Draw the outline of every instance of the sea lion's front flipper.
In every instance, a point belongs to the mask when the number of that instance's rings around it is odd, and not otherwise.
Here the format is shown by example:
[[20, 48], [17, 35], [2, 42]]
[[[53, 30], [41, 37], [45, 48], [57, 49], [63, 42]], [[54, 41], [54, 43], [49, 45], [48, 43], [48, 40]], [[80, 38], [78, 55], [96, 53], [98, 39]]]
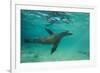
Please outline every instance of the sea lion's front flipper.
[[44, 29], [51, 35], [55, 34], [50, 30], [51, 29], [46, 28]]
[[52, 50], [51, 49], [51, 54], [53, 54], [55, 52], [58, 45], [58, 42], [54, 44]]

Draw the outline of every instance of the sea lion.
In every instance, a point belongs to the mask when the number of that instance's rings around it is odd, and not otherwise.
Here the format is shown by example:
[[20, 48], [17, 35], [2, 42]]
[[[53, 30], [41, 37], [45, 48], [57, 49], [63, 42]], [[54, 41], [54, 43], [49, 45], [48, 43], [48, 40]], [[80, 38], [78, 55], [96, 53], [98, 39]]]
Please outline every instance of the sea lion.
[[61, 39], [65, 36], [68, 36], [73, 34], [67, 30], [63, 32], [61, 32], [57, 34], [55, 34], [50, 30], [46, 28], [45, 29], [50, 35], [51, 36], [40, 38], [42, 37], [38, 38], [30, 39], [25, 39], [25, 42], [28, 43], [34, 43], [47, 44], [52, 44], [53, 46], [52, 51], [51, 49], [51, 54], [53, 54], [55, 52], [58, 45]]

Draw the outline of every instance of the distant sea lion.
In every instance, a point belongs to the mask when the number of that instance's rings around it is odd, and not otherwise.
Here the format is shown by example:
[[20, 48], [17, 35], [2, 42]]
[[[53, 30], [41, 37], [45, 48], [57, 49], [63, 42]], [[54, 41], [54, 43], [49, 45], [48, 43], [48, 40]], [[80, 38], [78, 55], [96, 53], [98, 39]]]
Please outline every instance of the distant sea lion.
[[46, 28], [45, 29], [50, 35], [51, 36], [40, 38], [42, 37], [38, 38], [30, 39], [25, 39], [25, 42], [28, 43], [34, 43], [47, 44], [52, 44], [53, 46], [52, 51], [51, 49], [51, 54], [53, 54], [55, 52], [58, 45], [61, 39], [65, 36], [72, 35], [72, 33], [67, 30], [63, 32], [57, 33], [59, 34], [55, 34], [50, 30]]

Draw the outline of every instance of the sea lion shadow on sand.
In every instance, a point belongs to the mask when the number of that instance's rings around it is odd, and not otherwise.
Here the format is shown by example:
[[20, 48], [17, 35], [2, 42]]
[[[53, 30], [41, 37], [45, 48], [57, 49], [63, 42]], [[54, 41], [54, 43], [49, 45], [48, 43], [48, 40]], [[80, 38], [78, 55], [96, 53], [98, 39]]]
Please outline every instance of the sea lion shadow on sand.
[[23, 41], [26, 43], [32, 43], [45, 44], [52, 44], [53, 46], [51, 50], [51, 54], [52, 54], [56, 51], [56, 47], [57, 48], [59, 43], [64, 36], [68, 36], [73, 34], [71, 32], [67, 30], [63, 32], [57, 33], [59, 34], [54, 34], [50, 29], [46, 28], [45, 29], [50, 35], [50, 36], [42, 38], [40, 36], [40, 38], [26, 39]]
[[89, 56], [89, 52], [87, 51], [78, 51], [78, 53], [86, 56]]

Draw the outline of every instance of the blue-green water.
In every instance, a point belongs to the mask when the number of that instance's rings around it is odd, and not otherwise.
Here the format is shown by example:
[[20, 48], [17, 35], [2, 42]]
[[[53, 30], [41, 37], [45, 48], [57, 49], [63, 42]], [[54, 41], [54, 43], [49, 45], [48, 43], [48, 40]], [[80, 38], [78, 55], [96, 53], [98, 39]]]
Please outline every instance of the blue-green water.
[[[21, 10], [21, 50], [21, 63], [39, 62], [58, 61], [63, 61], [80, 60], [89, 60], [89, 42], [90, 44], [89, 35], [89, 13], [79, 12], [62, 12], [46, 11], [28, 10]], [[60, 33], [61, 32], [68, 30], [73, 33], [71, 34], [73, 35], [63, 37], [59, 43], [59, 44], [56, 50], [53, 54], [50, 54], [51, 50], [53, 46], [52, 44], [48, 44], [32, 43], [27, 43], [26, 44], [25, 39], [33, 39], [39, 37], [46, 37], [50, 36], [46, 30], [44, 29], [47, 28], [51, 30], [56, 34]]]

